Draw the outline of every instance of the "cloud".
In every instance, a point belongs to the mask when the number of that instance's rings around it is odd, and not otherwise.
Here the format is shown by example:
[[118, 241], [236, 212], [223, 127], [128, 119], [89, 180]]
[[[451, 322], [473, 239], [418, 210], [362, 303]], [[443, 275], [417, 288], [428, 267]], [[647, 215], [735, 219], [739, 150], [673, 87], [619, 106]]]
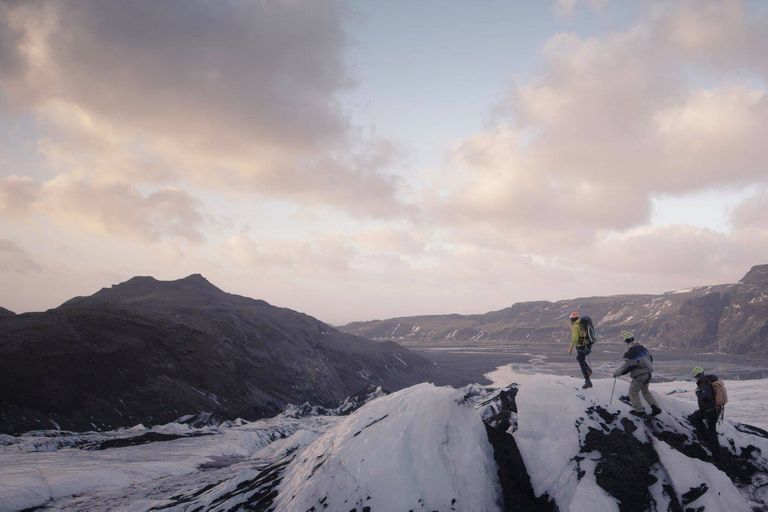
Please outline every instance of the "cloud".
[[196, 186], [250, 192], [316, 202], [369, 215], [386, 216], [398, 209], [396, 180], [385, 171], [399, 155], [392, 143], [365, 135], [350, 122], [350, 114], [343, 109], [337, 95], [355, 85], [345, 55], [347, 43], [344, 27], [351, 15], [345, 2], [276, 1], [254, 2], [189, 2], [180, 0], [121, 2], [113, 0], [35, 0], [28, 2], [5, 2], [0, 8], [0, 88], [16, 111], [35, 113], [47, 137], [40, 145], [51, 166], [73, 175], [126, 183], [164, 184], [185, 180]]
[[735, 208], [731, 215], [731, 221], [735, 229], [740, 230], [745, 230], [754, 229], [763, 231], [768, 235], [768, 190], [763, 190], [748, 198]]
[[768, 33], [765, 28], [768, 23], [768, 12], [761, 6], [752, 5], [741, 0], [685, 0], [674, 3], [670, 3], [663, 8], [658, 23], [660, 37], [667, 41], [672, 49], [695, 62], [714, 67], [718, 71], [730, 72], [734, 69], [752, 71], [756, 69], [765, 74], [768, 70], [768, 63], [764, 57], [768, 49]]
[[11, 176], [0, 179], [0, 217], [7, 219], [20, 219], [29, 216], [33, 210], [34, 203], [38, 199], [39, 191], [39, 185], [30, 178], [11, 175]]
[[224, 249], [226, 256], [245, 269], [267, 271], [283, 271], [288, 270], [295, 275], [319, 275], [345, 273], [350, 270], [350, 264], [354, 256], [354, 251], [349, 245], [348, 238], [338, 235], [326, 235], [304, 240], [255, 240], [246, 234], [232, 236], [226, 243]]
[[65, 175], [61, 175], [42, 185], [40, 208], [59, 225], [69, 231], [98, 233], [152, 244], [169, 238], [196, 244], [205, 241], [200, 229], [206, 220], [200, 211], [202, 203], [183, 191], [169, 188], [156, 191], [145, 196], [134, 187], [119, 184], [95, 185]]
[[5, 239], [0, 238], [0, 271], [4, 272], [17, 273], [39, 272], [43, 269], [29, 257], [30, 256], [15, 243]]
[[424, 251], [428, 241], [425, 235], [414, 230], [388, 227], [374, 227], [357, 232], [350, 238], [363, 249], [374, 252], [383, 252], [396, 253], [406, 255], [418, 254]]
[[[768, 80], [763, 39], [768, 38], [768, 18], [750, 17], [749, 7], [741, 2], [682, 2], [679, 6], [655, 11], [628, 28], [594, 38], [564, 32], [551, 37], [542, 48], [543, 65], [535, 79], [515, 85], [498, 110], [502, 113], [495, 125], [458, 143], [448, 155], [449, 172], [442, 176], [425, 202], [434, 222], [478, 232], [496, 230], [498, 238], [514, 240], [518, 251], [566, 252], [571, 240], [598, 241], [601, 231], [623, 231], [647, 225], [651, 217], [651, 198], [656, 195], [683, 195], [725, 186], [733, 188], [768, 182], [768, 147], [762, 142], [768, 138]], [[741, 55], [729, 64], [717, 58], [714, 46], [702, 42], [727, 40], [732, 52]], [[695, 31], [681, 26], [690, 8], [700, 14], [694, 24], [697, 35], [681, 36], [678, 32]], [[719, 15], [725, 19], [724, 25], [713, 24]], [[741, 29], [752, 35], [740, 38]], [[552, 244], [559, 239], [560, 249]]]
[[[553, 5], [552, 9], [559, 17], [567, 17], [573, 14], [575, 8], [579, 1], [580, 0], [556, 0]], [[599, 10], [605, 7], [609, 2], [609, 0], [588, 0], [587, 2], [594, 10]]]

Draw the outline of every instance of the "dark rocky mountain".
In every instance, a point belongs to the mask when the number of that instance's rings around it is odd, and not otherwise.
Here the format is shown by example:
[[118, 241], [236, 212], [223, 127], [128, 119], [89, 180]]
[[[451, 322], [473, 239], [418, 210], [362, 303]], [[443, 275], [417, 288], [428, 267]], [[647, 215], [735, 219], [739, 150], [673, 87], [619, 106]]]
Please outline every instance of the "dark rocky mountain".
[[11, 311], [4, 308], [0, 307], [0, 318], [9, 317], [15, 316], [15, 313]]
[[623, 330], [632, 330], [637, 338], [654, 346], [677, 347], [691, 347], [736, 354], [751, 354], [768, 357], [768, 265], [754, 266], [737, 284], [700, 287], [657, 295], [625, 295], [583, 298], [553, 302], [542, 301], [518, 303], [502, 310], [478, 315], [441, 315], [409, 317], [350, 323], [340, 330], [374, 339], [404, 340], [416, 342], [505, 341], [566, 341], [568, 314], [575, 309], [594, 320], [599, 338], [617, 338]]
[[308, 315], [270, 305], [265, 302], [223, 292], [197, 274], [178, 281], [163, 282], [140, 276], [87, 297], [76, 298], [44, 313], [27, 313], [5, 318], [0, 323], [0, 432], [19, 432], [58, 425], [64, 429], [77, 430], [163, 423], [201, 411], [215, 412], [218, 417], [253, 419], [276, 414], [288, 404], [309, 402], [332, 406], [372, 383], [391, 391], [425, 381], [440, 381], [439, 369], [432, 363], [393, 342], [375, 342], [344, 333]]

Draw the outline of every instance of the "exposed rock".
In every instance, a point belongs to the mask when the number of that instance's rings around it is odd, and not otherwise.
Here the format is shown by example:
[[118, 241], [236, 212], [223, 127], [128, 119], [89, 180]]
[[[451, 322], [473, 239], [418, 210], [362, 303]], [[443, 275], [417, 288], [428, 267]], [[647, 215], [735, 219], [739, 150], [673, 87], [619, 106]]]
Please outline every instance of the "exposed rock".
[[17, 315], [13, 312], [7, 309], [0, 307], [0, 318], [11, 317], [15, 316]]
[[395, 390], [428, 380], [441, 381], [436, 365], [392, 342], [374, 342], [342, 332], [308, 315], [270, 305], [263, 301], [225, 293], [198, 275], [175, 281], [163, 282], [140, 276], [87, 297], [77, 297], [45, 313], [24, 313], [0, 321], [0, 432], [14, 432], [53, 427], [75, 430], [164, 423], [201, 411], [216, 411], [220, 419], [254, 419], [279, 413], [287, 404], [309, 402], [332, 407], [368, 384]]
[[617, 338], [623, 330], [630, 330], [643, 342], [653, 346], [698, 348], [729, 353], [768, 356], [768, 264], [752, 268], [742, 280], [735, 284], [707, 286], [656, 295], [622, 295], [606, 297], [592, 297], [554, 302], [541, 301], [518, 303], [504, 309], [479, 315], [435, 315], [351, 323], [340, 328], [344, 331], [373, 339], [420, 341], [562, 341], [567, 339], [567, 320], [570, 312], [576, 310], [589, 315], [595, 322], [598, 339]]

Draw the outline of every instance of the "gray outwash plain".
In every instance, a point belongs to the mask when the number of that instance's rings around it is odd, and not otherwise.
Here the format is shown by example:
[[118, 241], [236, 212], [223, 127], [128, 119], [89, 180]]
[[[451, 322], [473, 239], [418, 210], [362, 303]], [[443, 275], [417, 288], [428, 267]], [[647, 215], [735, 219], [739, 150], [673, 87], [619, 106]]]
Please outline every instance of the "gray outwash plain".
[[[474, 383], [491, 384], [484, 375], [501, 366], [510, 366], [513, 370], [524, 373], [543, 373], [581, 378], [581, 373], [574, 354], [568, 356], [566, 339], [568, 332], [563, 330], [563, 342], [469, 342], [446, 344], [442, 343], [400, 342], [405, 346], [438, 364], [451, 385], [459, 387]], [[654, 359], [654, 382], [681, 380], [689, 381], [692, 367], [703, 366], [707, 371], [727, 380], [739, 379], [743, 380], [768, 378], [768, 359], [753, 357], [705, 352], [694, 349], [672, 349], [655, 347], [651, 349]], [[620, 363], [625, 346], [622, 341], [615, 339], [604, 339], [596, 344], [590, 358], [594, 373], [593, 378], [610, 378]]]

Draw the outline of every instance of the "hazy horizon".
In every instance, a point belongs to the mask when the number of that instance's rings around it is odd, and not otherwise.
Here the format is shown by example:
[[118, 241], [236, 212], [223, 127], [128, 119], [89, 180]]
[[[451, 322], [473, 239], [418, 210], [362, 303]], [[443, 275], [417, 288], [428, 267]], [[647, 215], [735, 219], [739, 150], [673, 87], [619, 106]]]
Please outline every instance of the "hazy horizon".
[[[533, 302], [541, 300], [555, 303], [561, 301], [569, 301], [582, 298], [603, 297], [597, 294], [596, 296], [583, 296], [563, 297], [548, 299], [536, 299], [516, 301], [508, 304], [501, 304], [490, 309], [479, 311], [474, 310], [460, 311], [438, 311], [421, 313], [417, 312], [407, 315], [400, 315], [393, 317], [373, 316], [369, 318], [356, 318], [340, 322], [332, 322], [308, 311], [298, 311], [309, 315], [334, 326], [342, 326], [354, 322], [362, 322], [392, 319], [403, 317], [412, 317], [455, 314], [466, 315], [483, 314], [504, 309], [518, 303]], [[125, 282], [136, 277], [151, 277], [161, 282], [169, 282], [184, 279], [196, 275], [200, 275], [213, 285], [225, 292], [243, 296], [257, 300], [266, 300], [257, 296], [250, 296], [236, 293], [223, 288], [203, 275], [198, 273], [173, 279], [158, 279], [153, 276], [135, 276], [119, 283], [110, 283], [84, 295], [88, 296], [99, 291]], [[619, 295], [658, 295], [703, 287], [734, 284], [735, 283], [714, 283], [697, 285], [686, 288], [665, 290], [658, 292], [640, 292], [632, 294], [615, 294]], [[60, 303], [44, 309], [32, 311], [12, 311], [17, 314], [40, 312], [58, 307], [76, 296], [72, 296]], [[266, 301], [273, 306], [294, 309], [282, 304]]]

